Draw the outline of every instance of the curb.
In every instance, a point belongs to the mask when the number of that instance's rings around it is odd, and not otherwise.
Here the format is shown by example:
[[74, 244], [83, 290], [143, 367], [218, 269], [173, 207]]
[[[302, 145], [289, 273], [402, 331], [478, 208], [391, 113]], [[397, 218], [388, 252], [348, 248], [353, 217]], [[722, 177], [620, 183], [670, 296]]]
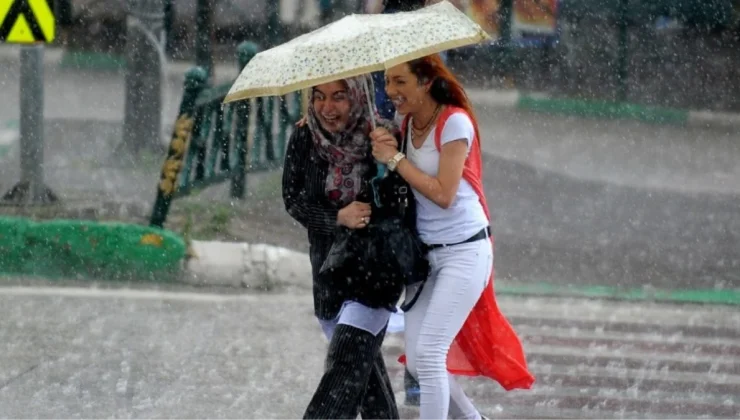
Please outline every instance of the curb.
[[537, 98], [523, 94], [516, 105], [521, 109], [538, 112], [555, 113], [591, 118], [622, 119], [630, 119], [649, 123], [668, 124], [685, 124], [688, 120], [688, 111], [657, 107], [648, 107], [626, 103], [615, 103], [604, 101], [589, 101], [576, 99], [556, 98]]
[[740, 127], [740, 113], [690, 110], [603, 101], [566, 98], [555, 98], [542, 93], [524, 93], [514, 90], [482, 90], [469, 92], [469, 97], [474, 103], [488, 106], [514, 108], [528, 111], [567, 115], [588, 118], [627, 119], [658, 124], [669, 124], [682, 126], [701, 127], [733, 128]]
[[[312, 288], [310, 259], [307, 254], [279, 247], [263, 244], [192, 241], [192, 247], [196, 255], [195, 259], [189, 261], [184, 280], [190, 284], [255, 288], [271, 290], [281, 286], [292, 286], [307, 290]], [[641, 288], [626, 289], [608, 286], [565, 286], [545, 283], [523, 284], [500, 279], [496, 281], [496, 294], [504, 296], [535, 296], [565, 298], [603, 299], [638, 302], [652, 302], [740, 306], [740, 289], [716, 290], [712, 289], [668, 290]]]
[[102, 223], [72, 220], [59, 220], [40, 222], [14, 217], [0, 217], [0, 274], [39, 276], [52, 279], [73, 278], [93, 280], [100, 279], [163, 282], [176, 281], [181, 271], [186, 249], [185, 241], [173, 232], [144, 226], [120, 223]]
[[202, 285], [241, 287], [268, 290], [283, 286], [311, 287], [311, 268], [308, 254], [270, 245], [211, 241], [207, 242], [193, 240], [190, 244], [193, 257], [188, 260], [183, 281], [190, 284]]
[[64, 51], [57, 63], [58, 67], [64, 69], [77, 69], [81, 68], [102, 71], [118, 71], [125, 70], [126, 66], [126, 61], [125, 57], [111, 54], [82, 51]]

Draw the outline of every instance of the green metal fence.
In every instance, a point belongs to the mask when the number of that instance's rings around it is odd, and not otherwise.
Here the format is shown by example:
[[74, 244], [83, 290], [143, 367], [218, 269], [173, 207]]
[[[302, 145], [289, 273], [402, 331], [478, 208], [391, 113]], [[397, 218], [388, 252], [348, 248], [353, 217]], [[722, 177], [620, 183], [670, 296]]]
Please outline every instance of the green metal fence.
[[[150, 220], [152, 226], [163, 227], [172, 201], [201, 189], [228, 181], [231, 185], [231, 197], [239, 199], [246, 198], [247, 173], [270, 170], [281, 167], [288, 137], [293, 126], [300, 116], [300, 92], [278, 98], [273, 97], [225, 104], [222, 103], [232, 83], [212, 87], [208, 86], [208, 71], [201, 67], [193, 67], [186, 73], [183, 96], [168, 150], [157, 187], [157, 194]], [[243, 69], [257, 52], [257, 45], [246, 41], [238, 47], [239, 69]]]

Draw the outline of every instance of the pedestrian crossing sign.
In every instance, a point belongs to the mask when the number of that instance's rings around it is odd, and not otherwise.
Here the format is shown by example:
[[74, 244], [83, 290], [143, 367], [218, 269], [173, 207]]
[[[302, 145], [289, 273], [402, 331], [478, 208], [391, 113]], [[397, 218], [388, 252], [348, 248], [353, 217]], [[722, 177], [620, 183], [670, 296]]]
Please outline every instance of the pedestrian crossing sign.
[[0, 0], [0, 43], [19, 43], [23, 44], [40, 42], [51, 43], [55, 36], [55, 18], [50, 4], [51, 0]]

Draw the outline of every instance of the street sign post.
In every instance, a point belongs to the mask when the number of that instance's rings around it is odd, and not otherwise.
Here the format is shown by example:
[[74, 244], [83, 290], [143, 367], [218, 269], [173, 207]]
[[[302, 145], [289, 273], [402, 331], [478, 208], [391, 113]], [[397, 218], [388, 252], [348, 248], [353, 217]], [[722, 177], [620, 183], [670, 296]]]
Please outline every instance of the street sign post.
[[43, 163], [44, 141], [43, 137], [44, 121], [43, 63], [44, 43], [50, 43], [55, 39], [56, 27], [55, 17], [49, 0], [0, 0], [0, 43], [22, 44], [20, 55], [20, 121], [21, 171], [20, 182], [2, 197], [2, 202], [9, 204], [41, 204], [56, 201], [58, 197], [44, 184]]

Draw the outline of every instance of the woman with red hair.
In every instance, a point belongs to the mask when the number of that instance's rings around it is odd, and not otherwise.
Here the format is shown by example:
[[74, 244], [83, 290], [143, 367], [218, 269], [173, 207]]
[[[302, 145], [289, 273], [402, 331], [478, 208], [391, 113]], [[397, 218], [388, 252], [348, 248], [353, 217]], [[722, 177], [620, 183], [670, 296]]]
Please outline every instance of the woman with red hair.
[[417, 229], [422, 240], [427, 244], [431, 273], [425, 282], [407, 288], [407, 298], [415, 302], [405, 314], [406, 365], [419, 382], [421, 390], [421, 419], [465, 418], [478, 419], [482, 417], [452, 375], [483, 375], [499, 382], [506, 390], [530, 388], [535, 380], [528, 370], [520, 340], [497, 306], [493, 290], [493, 245], [488, 208], [482, 185], [482, 166], [479, 130], [472, 108], [463, 87], [445, 65], [439, 55], [435, 54], [395, 66], [385, 71], [386, 91], [399, 114], [404, 115], [403, 137], [408, 155], [400, 152], [395, 137], [382, 127], [372, 132], [374, 157], [402, 176], [412, 186], [417, 206]]

